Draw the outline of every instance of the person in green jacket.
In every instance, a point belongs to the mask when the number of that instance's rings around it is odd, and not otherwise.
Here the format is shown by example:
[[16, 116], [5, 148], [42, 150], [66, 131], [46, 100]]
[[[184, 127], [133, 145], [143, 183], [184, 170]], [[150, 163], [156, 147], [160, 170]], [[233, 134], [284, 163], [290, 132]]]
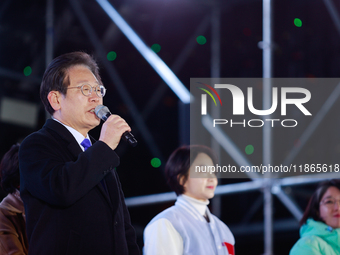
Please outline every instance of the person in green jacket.
[[304, 214], [300, 222], [301, 227], [300, 230], [300, 238], [290, 251], [290, 255], [340, 255], [340, 179], [334, 179], [322, 182], [312, 196], [308, 204]]

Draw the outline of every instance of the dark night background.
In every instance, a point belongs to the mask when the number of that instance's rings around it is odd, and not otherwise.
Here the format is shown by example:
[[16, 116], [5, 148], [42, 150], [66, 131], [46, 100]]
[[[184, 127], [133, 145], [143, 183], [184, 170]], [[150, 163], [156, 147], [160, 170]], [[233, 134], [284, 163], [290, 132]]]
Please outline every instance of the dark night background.
[[[180, 113], [183, 109], [177, 97], [94, 0], [54, 0], [53, 29], [46, 32], [46, 1], [2, 0], [0, 6], [0, 104], [2, 114], [0, 118], [0, 158], [14, 143], [22, 141], [28, 134], [41, 128], [45, 121], [46, 114], [39, 97], [40, 81], [46, 66], [46, 33], [53, 36], [53, 57], [68, 52], [80, 50], [93, 54], [99, 62], [103, 82], [108, 90], [103, 102], [113, 112], [119, 114], [129, 123], [139, 143], [134, 149], [121, 142], [117, 150], [121, 161], [118, 171], [126, 198], [171, 191], [166, 183], [163, 172], [166, 160], [173, 150], [185, 142], [179, 130], [187, 124], [180, 121]], [[110, 0], [110, 2], [149, 47], [158, 43], [162, 48], [157, 54], [170, 67], [185, 86], [189, 89], [191, 77], [211, 77], [212, 31], [210, 21], [213, 8], [216, 4], [220, 13], [220, 77], [249, 78], [262, 77], [262, 50], [257, 46], [262, 39], [262, 0]], [[340, 76], [340, 34], [323, 0], [287, 0], [273, 2], [273, 77], [286, 77], [297, 78], [310, 77], [323, 78]], [[220, 218], [231, 228], [236, 240], [236, 254], [260, 254], [264, 253], [263, 240], [263, 228], [254, 226], [263, 226], [263, 209], [262, 194], [260, 190], [222, 196]], [[334, 106], [327, 116], [332, 124], [323, 126], [316, 130], [315, 138], [306, 146], [300, 157], [320, 155], [313, 148], [325, 148], [333, 161], [340, 157], [340, 137], [337, 133], [340, 126], [337, 110]], [[274, 197], [274, 222], [280, 222], [282, 227], [274, 228], [274, 254], [287, 254], [299, 237], [297, 222], [281, 202]], [[133, 225], [136, 229], [140, 246], [143, 246], [142, 233], [147, 223], [158, 213], [174, 203], [164, 203], [129, 208]], [[3, 118], [4, 104], [6, 100], [26, 103], [35, 109], [36, 121], [30, 126], [9, 121]], [[154, 141], [152, 149], [141, 131], [128, 105], [116, 89], [119, 84], [125, 87]], [[299, 186], [287, 187], [283, 189], [304, 210], [309, 197], [315, 188], [314, 183]], [[113, 50], [118, 56], [111, 62], [94, 45], [88, 35], [89, 29], [93, 29], [105, 54]], [[279, 150], [284, 141], [279, 139], [274, 145], [276, 158], [287, 151]], [[227, 184], [248, 181], [247, 179], [221, 179], [218, 184]], [[150, 162], [153, 157], [161, 158], [162, 165], [158, 168], [153, 168]], [[321, 105], [331, 92], [325, 89], [324, 94], [316, 95]], [[232, 138], [242, 146], [250, 136], [242, 137], [238, 135]], [[89, 21], [91, 28], [83, 26], [79, 18], [79, 12]], [[201, 46], [195, 41], [198, 35], [206, 36], [207, 42]], [[100, 126], [90, 132], [95, 138], [99, 138]], [[33, 72], [26, 77], [23, 70], [29, 65]], [[339, 1], [333, 1], [335, 12], [340, 13]], [[302, 22], [301, 28], [294, 25], [294, 18], [299, 18]], [[284, 221], [295, 223], [285, 227]], [[115, 80], [111, 79], [110, 73], [114, 72]], [[303, 130], [297, 129], [297, 138]], [[250, 217], [245, 213], [254, 210]], [[247, 157], [255, 159], [256, 154]], [[326, 143], [330, 138], [332, 143]]]

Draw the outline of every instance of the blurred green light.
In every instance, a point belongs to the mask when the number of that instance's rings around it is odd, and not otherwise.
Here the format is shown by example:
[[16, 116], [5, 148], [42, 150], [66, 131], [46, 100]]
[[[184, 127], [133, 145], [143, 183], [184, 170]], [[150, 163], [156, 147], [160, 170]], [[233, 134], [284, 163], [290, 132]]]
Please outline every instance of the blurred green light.
[[152, 50], [156, 53], [157, 53], [161, 50], [161, 46], [158, 44], [153, 44], [151, 47]]
[[302, 26], [302, 22], [299, 18], [295, 18], [294, 21], [295, 26], [300, 27]]
[[207, 41], [205, 37], [201, 35], [197, 37], [196, 40], [198, 44], [202, 45], [206, 43]]
[[107, 58], [110, 62], [111, 61], [115, 60], [117, 56], [116, 52], [112, 51], [111, 51], [107, 54]]
[[251, 145], [247, 145], [245, 149], [245, 151], [247, 155], [251, 155], [254, 151], [254, 147]]
[[160, 167], [161, 163], [161, 160], [158, 158], [153, 158], [151, 161], [151, 165], [155, 168], [156, 168]]
[[32, 72], [32, 68], [30, 66], [26, 66], [28, 67], [25, 67], [23, 72], [25, 76], [29, 76]]

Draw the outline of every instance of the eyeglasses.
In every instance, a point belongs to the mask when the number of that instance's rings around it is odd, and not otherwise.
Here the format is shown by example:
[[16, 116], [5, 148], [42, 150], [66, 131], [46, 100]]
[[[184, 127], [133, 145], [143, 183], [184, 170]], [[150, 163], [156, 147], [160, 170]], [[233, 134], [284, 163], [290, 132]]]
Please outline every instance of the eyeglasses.
[[337, 200], [333, 198], [327, 198], [323, 200], [320, 204], [320, 205], [324, 205], [328, 207], [334, 207], [336, 204], [340, 206], [340, 200]]
[[104, 97], [106, 93], [106, 88], [102, 85], [98, 85], [94, 87], [88, 84], [82, 84], [84, 85], [73, 87], [67, 87], [67, 89], [78, 88], [80, 88], [83, 95], [88, 97], [89, 96], [92, 94], [93, 88], [98, 97]]

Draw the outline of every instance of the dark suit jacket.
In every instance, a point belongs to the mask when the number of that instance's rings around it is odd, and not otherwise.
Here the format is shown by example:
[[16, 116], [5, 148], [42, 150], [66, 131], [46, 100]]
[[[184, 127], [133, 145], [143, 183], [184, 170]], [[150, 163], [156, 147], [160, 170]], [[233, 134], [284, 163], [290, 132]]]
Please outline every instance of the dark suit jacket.
[[[27, 233], [29, 241], [29, 254], [58, 255], [64, 255], [68, 254], [75, 255], [115, 254], [119, 255], [130, 254], [140, 254], [139, 249], [136, 243], [135, 232], [130, 222], [130, 217], [124, 201], [124, 197], [115, 167], [119, 165], [119, 157], [109, 146], [100, 141], [95, 142], [90, 148], [83, 152], [73, 135], [61, 124], [49, 118], [41, 130], [30, 135], [22, 142], [19, 153], [21, 181], [20, 186], [22, 198], [24, 202], [27, 220]], [[107, 189], [107, 193], [100, 182], [104, 178]]]

